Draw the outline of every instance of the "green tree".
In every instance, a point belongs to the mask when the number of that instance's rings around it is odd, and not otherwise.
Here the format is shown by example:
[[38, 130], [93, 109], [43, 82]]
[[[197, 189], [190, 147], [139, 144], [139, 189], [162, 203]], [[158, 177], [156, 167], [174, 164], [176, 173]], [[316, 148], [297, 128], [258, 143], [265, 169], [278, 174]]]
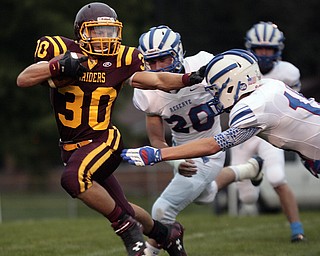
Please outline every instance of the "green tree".
[[[111, 0], [106, 2], [117, 11], [119, 20], [124, 23], [123, 36], [123, 43], [127, 45], [136, 46], [140, 35], [151, 27], [163, 24], [168, 25], [181, 34], [187, 57], [201, 50], [205, 50], [215, 54], [231, 48], [243, 48], [243, 38], [247, 30], [255, 23], [261, 20], [275, 22], [285, 34], [286, 39], [285, 43], [284, 58], [300, 68], [303, 79], [316, 77], [320, 70], [320, 63], [317, 55], [320, 45], [320, 33], [318, 29], [318, 13], [320, 2], [316, 0], [309, 0], [305, 3], [298, 0], [260, 0], [226, 1], [204, 0], [199, 1], [183, 0], [170, 1], [166, 0]], [[91, 1], [39, 0], [1, 0], [0, 18], [2, 29], [0, 35], [0, 51], [2, 62], [0, 70], [0, 101], [1, 113], [0, 118], [1, 126], [0, 169], [19, 168], [37, 174], [52, 166], [61, 164], [58, 146], [58, 135], [49, 102], [48, 89], [40, 86], [32, 88], [20, 89], [16, 86], [16, 77], [22, 69], [33, 62], [33, 53], [35, 49], [37, 39], [44, 35], [62, 35], [73, 38], [73, 23], [75, 15], [80, 8]], [[146, 138], [144, 131], [137, 133], [125, 128], [126, 123], [121, 122], [119, 116], [123, 116], [123, 111], [131, 101], [132, 89], [123, 89], [121, 96], [116, 105], [114, 118], [122, 133], [128, 146]], [[308, 95], [320, 99], [317, 87], [308, 87]]]

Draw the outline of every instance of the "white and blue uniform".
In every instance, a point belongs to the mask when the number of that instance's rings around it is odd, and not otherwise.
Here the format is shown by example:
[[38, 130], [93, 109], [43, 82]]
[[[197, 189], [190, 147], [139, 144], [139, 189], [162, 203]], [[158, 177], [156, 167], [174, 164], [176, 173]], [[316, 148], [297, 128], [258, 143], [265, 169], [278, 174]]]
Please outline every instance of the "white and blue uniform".
[[[261, 86], [248, 96], [237, 102], [231, 110], [229, 124], [230, 128], [219, 135], [215, 135], [215, 139], [223, 150], [227, 149], [244, 142], [249, 137], [256, 134], [264, 140], [258, 144], [259, 151], [261, 148], [260, 156], [264, 154], [264, 148], [262, 143], [266, 141], [278, 148], [297, 152], [302, 158], [320, 161], [320, 105], [313, 99], [307, 99], [287, 86], [279, 80], [267, 79], [262, 79]], [[276, 158], [272, 158], [267, 155], [263, 155], [272, 165]], [[245, 153], [251, 149], [247, 147], [238, 154]], [[253, 144], [253, 148], [258, 145]], [[269, 149], [265, 148], [266, 152]], [[268, 170], [265, 174], [268, 175]]]
[[276, 147], [297, 152], [302, 156], [309, 159], [320, 160], [320, 105], [313, 99], [308, 99], [291, 89], [280, 81], [272, 79], [262, 79], [261, 86], [248, 96], [236, 103], [231, 111], [229, 123], [230, 127], [243, 128], [255, 127], [261, 130], [256, 134]]
[[[283, 150], [276, 148], [269, 143], [258, 137], [254, 137], [235, 147], [231, 148], [230, 152], [231, 154], [231, 164], [237, 164], [244, 163], [254, 155], [258, 155], [264, 159], [264, 172], [267, 179], [273, 187], [278, 187], [279, 185], [287, 183], [285, 172], [285, 162]], [[263, 78], [270, 78], [280, 80], [298, 92], [301, 86], [299, 69], [289, 62], [282, 61], [275, 62], [272, 70], [264, 75]], [[258, 200], [260, 189], [260, 187], [253, 186], [251, 182], [246, 180], [237, 183], [237, 187], [239, 192], [239, 198], [243, 203], [250, 204], [254, 203]]]
[[[149, 115], [156, 115], [161, 117], [170, 128], [173, 145], [181, 145], [201, 138], [212, 137], [221, 132], [220, 118], [214, 115], [211, 109], [206, 103], [211, 99], [211, 95], [204, 90], [205, 81], [201, 84], [197, 84], [190, 87], [183, 88], [176, 92], [168, 93], [157, 90], [144, 90], [134, 89], [134, 94], [133, 101], [135, 106]], [[174, 177], [153, 205], [152, 212], [152, 217], [164, 223], [173, 223], [180, 211], [193, 202], [204, 203], [208, 203], [212, 202], [217, 191], [211, 184], [224, 165], [225, 157], [224, 151], [213, 155], [193, 159], [197, 166], [197, 173], [191, 177], [186, 177], [179, 174], [176, 168], [174, 170]], [[213, 58], [213, 55], [202, 51], [195, 55], [184, 59], [184, 64], [185, 72], [190, 72], [195, 71]]]

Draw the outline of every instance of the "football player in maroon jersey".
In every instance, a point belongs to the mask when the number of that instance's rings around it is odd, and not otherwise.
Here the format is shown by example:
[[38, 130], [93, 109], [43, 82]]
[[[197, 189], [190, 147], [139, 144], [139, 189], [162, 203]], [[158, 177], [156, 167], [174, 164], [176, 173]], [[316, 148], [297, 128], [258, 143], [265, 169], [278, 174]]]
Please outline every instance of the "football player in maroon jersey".
[[[120, 131], [111, 123], [111, 116], [114, 104], [121, 88], [125, 83], [137, 88], [169, 90], [182, 88], [202, 81], [204, 69], [185, 75], [168, 73], [140, 72], [144, 70], [144, 57], [136, 48], [121, 45], [122, 33], [122, 23], [118, 21], [116, 12], [110, 7], [103, 3], [90, 3], [81, 8], [76, 16], [74, 25], [75, 35], [75, 40], [60, 36], [44, 36], [38, 40], [35, 52], [35, 62], [22, 71], [17, 78], [17, 86], [22, 87], [27, 87], [43, 84], [50, 86], [51, 103], [54, 111], [60, 137], [60, 146], [62, 159], [65, 167], [61, 179], [61, 186], [73, 197], [79, 199], [91, 208], [99, 212], [109, 220], [117, 235], [121, 237], [126, 247], [128, 255], [144, 255], [145, 244], [143, 234], [154, 239], [171, 255], [186, 255], [182, 242], [183, 228], [178, 222], [167, 226], [153, 220], [147, 212], [138, 206], [128, 202], [120, 186], [113, 173], [122, 161], [120, 154], [123, 148]], [[142, 223], [143, 233], [140, 229]], [[69, 81], [64, 83], [60, 81]]]

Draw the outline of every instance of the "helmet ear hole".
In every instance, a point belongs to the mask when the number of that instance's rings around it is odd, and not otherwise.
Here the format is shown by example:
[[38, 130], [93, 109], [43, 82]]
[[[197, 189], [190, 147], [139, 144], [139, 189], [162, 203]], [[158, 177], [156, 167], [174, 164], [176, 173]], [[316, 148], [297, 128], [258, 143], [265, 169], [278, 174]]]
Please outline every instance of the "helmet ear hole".
[[229, 88], [228, 86], [227, 93], [232, 93], [234, 86], [230, 86]]

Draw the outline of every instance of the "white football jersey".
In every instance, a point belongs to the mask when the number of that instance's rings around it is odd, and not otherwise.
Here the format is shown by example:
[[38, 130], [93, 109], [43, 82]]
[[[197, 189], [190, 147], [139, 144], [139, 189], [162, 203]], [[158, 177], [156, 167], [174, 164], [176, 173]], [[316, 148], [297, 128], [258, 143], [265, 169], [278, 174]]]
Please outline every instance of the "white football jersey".
[[295, 151], [308, 158], [316, 160], [320, 160], [320, 105], [313, 99], [308, 99], [288, 87], [282, 82], [278, 80], [268, 79], [261, 79], [261, 86], [249, 95], [238, 102], [232, 109], [230, 114], [229, 125], [231, 127], [245, 128], [250, 127], [258, 127], [262, 129], [258, 136], [262, 138], [279, 148]]
[[295, 89], [298, 91], [301, 89], [299, 87], [298, 90], [294, 87], [299, 86], [300, 86], [300, 73], [299, 69], [292, 64], [288, 62], [284, 61], [278, 61], [274, 63], [274, 67], [272, 69], [269, 73], [263, 75], [263, 78], [270, 78], [279, 80], [283, 82], [287, 85]]
[[[221, 131], [220, 121], [220, 117], [215, 117], [213, 111], [206, 104], [213, 97], [203, 88], [206, 84], [205, 79], [201, 84], [197, 84], [190, 87], [183, 88], [176, 92], [169, 93], [158, 90], [146, 90], [134, 89], [133, 102], [137, 109], [139, 109], [150, 115], [156, 115], [161, 116], [171, 129], [173, 141], [175, 145], [180, 145], [200, 138], [211, 137], [217, 134]], [[196, 71], [202, 66], [209, 62], [213, 58], [212, 54], [202, 51], [193, 56], [185, 58], [184, 63], [185, 71], [188, 72]]]

